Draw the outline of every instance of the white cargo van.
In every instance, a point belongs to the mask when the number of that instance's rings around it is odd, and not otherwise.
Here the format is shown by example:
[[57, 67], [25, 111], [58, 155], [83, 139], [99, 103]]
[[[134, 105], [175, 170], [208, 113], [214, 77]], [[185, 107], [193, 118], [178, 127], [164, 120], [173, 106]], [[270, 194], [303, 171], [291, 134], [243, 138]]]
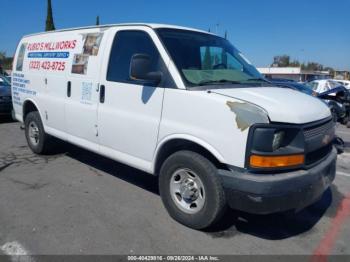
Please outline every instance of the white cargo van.
[[13, 69], [13, 104], [17, 119], [25, 124], [25, 133], [29, 146], [34, 153], [41, 154], [48, 152], [53, 137], [66, 141], [158, 176], [160, 195], [167, 210], [174, 219], [190, 227], [199, 229], [207, 227], [218, 221], [227, 206], [252, 213], [263, 214], [288, 210], [298, 210], [316, 201], [330, 185], [335, 175], [336, 152], [333, 148], [334, 127], [328, 107], [319, 100], [294, 90], [275, 87], [264, 79], [247, 59], [224, 38], [202, 31], [174, 26], [151, 24], [122, 24], [47, 32], [23, 37], [17, 48]]

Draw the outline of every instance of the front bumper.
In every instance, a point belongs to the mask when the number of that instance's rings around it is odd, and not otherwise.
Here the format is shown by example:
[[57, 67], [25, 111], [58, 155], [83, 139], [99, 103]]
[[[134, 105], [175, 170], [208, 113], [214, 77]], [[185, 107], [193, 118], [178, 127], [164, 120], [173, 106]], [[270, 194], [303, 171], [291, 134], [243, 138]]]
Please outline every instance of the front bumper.
[[245, 170], [235, 170], [229, 171], [220, 169], [219, 173], [225, 190], [226, 197], [231, 208], [255, 214], [266, 214], [290, 210], [299, 210], [310, 205], [319, 199], [335, 178], [337, 153], [334, 147], [330, 154], [321, 162], [315, 166], [307, 170], [300, 170], [289, 172], [269, 174], [261, 174], [251, 173]]

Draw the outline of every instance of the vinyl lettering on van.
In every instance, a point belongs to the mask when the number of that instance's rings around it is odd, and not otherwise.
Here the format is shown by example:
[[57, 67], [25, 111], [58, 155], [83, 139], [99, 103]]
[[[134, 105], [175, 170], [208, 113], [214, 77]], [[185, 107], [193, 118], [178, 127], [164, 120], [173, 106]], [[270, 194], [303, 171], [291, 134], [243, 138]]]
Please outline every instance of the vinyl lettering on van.
[[70, 52], [63, 52], [60, 50], [72, 50], [76, 48], [78, 40], [65, 40], [67, 41], [49, 42], [43, 42], [29, 43], [27, 46], [28, 53], [27, 56], [30, 60], [29, 65], [29, 70], [33, 70], [37, 71], [41, 70], [50, 71], [64, 71], [66, 68], [66, 61], [58, 61], [46, 60], [42, 61], [41, 59], [60, 59], [58, 60], [67, 59], [70, 57]]
[[69, 52], [29, 52], [28, 54], [28, 58], [69, 58]]
[[30, 80], [26, 79], [24, 74], [13, 73], [12, 84], [12, 89], [13, 93], [12, 97], [13, 99], [13, 103], [18, 105], [22, 105], [21, 94], [29, 95], [32, 96], [36, 96], [37, 94], [37, 92], [28, 88], [28, 85], [30, 85]]
[[45, 50], [49, 51], [56, 50], [60, 50], [75, 49], [77, 41], [78, 40], [70, 40], [68, 41], [50, 42], [33, 43], [29, 44], [28, 45], [27, 49], [30, 51], [40, 51]]

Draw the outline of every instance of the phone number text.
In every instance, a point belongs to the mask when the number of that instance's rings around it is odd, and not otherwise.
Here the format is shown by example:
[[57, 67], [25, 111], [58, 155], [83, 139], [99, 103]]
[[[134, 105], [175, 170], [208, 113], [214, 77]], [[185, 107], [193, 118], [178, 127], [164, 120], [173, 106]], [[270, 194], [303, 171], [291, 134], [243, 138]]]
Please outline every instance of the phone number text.
[[50, 61], [31, 61], [29, 65], [29, 69], [32, 70], [42, 70], [59, 71], [64, 71], [66, 67], [66, 62]]

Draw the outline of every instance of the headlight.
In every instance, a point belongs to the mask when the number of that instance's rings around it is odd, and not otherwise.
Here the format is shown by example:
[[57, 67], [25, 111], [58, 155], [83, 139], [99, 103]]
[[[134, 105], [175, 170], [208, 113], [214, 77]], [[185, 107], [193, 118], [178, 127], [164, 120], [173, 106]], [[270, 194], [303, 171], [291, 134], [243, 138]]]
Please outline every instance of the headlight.
[[279, 131], [275, 133], [273, 139], [272, 143], [272, 147], [273, 151], [277, 150], [281, 146], [284, 136], [284, 131]]
[[287, 125], [262, 124], [258, 124], [251, 127], [248, 140], [246, 163], [247, 167], [255, 169], [287, 168], [299, 166], [304, 164], [305, 156], [304, 158], [305, 145], [303, 133], [300, 128]]

